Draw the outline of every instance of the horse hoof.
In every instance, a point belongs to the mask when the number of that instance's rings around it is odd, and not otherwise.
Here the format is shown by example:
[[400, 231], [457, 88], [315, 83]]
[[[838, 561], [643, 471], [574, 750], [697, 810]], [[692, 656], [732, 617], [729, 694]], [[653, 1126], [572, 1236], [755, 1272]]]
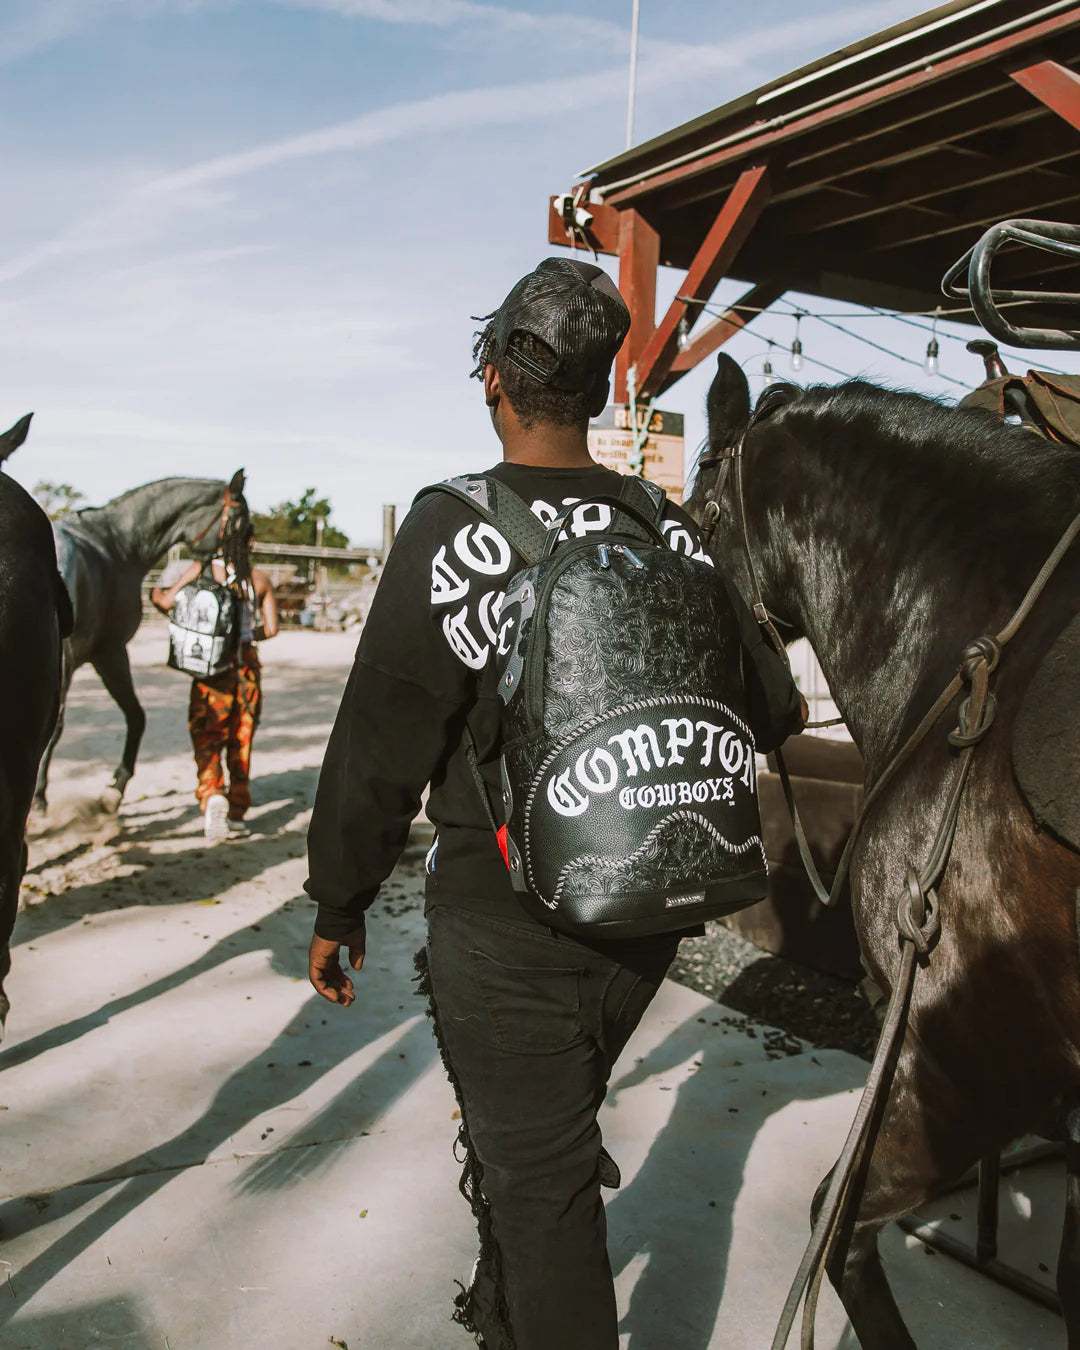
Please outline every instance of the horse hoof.
[[109, 814], [117, 814], [122, 801], [122, 792], [114, 785], [109, 785], [101, 792], [100, 803], [103, 811]]

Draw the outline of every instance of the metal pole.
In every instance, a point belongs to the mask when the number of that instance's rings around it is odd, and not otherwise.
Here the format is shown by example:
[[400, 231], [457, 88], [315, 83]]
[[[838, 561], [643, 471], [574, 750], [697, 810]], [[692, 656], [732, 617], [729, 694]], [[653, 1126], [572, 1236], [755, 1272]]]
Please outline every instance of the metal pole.
[[640, 0], [633, 0], [632, 16], [628, 97], [626, 140], [626, 149], [629, 150], [633, 144], [633, 135], [637, 69], [639, 25]]
[[392, 504], [384, 504], [382, 510], [382, 562], [385, 563], [396, 534], [396, 506]]

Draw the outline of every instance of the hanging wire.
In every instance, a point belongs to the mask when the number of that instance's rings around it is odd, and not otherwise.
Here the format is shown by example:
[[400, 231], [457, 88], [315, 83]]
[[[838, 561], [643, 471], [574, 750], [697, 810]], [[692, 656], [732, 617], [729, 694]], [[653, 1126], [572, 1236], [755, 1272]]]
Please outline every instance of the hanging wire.
[[[903, 363], [924, 369], [924, 363], [920, 361], [897, 352], [860, 334], [853, 332], [835, 321], [819, 316], [813, 316], [828, 327], [834, 329]], [[970, 388], [970, 383], [940, 373], [938, 377], [956, 386], [966, 389]]]
[[[924, 332], [934, 332], [930, 326], [915, 321], [910, 317], [898, 314], [876, 307], [870, 307], [874, 316], [885, 318], [892, 318], [900, 323], [920, 330]], [[947, 332], [941, 332], [936, 335], [942, 339], [966, 345], [970, 339]], [[1003, 355], [1021, 359], [1031, 359], [1031, 352], [1027, 353], [1014, 349], [1003, 349]], [[1066, 375], [1071, 373], [1040, 363], [1039, 369], [1055, 374]], [[851, 317], [862, 317], [856, 314]]]
[[[939, 352], [929, 350], [938, 344], [937, 321], [956, 311], [944, 310], [910, 312], [935, 319], [932, 326], [912, 322], [908, 314], [898, 314], [872, 307], [863, 313], [836, 315], [846, 320], [864, 318], [893, 318], [931, 334], [925, 362], [905, 355], [835, 322], [833, 316], [794, 308], [786, 312], [772, 308], [731, 304], [722, 310], [709, 304], [695, 301], [704, 313], [723, 318], [733, 310], [740, 310], [757, 315], [768, 313], [795, 316], [797, 327], [801, 319], [813, 319], [900, 362], [913, 366], [959, 388], [970, 390], [974, 384], [945, 374], [938, 370], [928, 372], [927, 367], [931, 362], [936, 365]], [[805, 354], [798, 337], [792, 345], [792, 367], [796, 370], [795, 357], [848, 379], [856, 377]], [[767, 338], [744, 325], [739, 331], [775, 346], [776, 339]], [[941, 337], [964, 343], [966, 339], [942, 332]], [[1043, 366], [1048, 373], [1064, 375], [1069, 373]], [[682, 301], [689, 297], [677, 296]]]
[[[856, 380], [857, 376], [810, 356], [804, 355], [804, 361], [839, 376], [845, 380]], [[740, 330], [740, 335], [744, 335], [766, 343], [770, 348], [776, 345], [775, 340], [767, 337], [751, 329], [745, 327]], [[750, 359], [757, 359], [759, 353]]]

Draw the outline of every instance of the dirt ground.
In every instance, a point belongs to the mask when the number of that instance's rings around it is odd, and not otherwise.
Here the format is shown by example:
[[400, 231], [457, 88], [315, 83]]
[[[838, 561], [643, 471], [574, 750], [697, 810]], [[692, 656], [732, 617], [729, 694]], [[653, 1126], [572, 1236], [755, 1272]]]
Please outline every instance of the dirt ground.
[[138, 690], [149, 720], [136, 771], [118, 816], [101, 813], [96, 800], [118, 761], [123, 738], [123, 719], [90, 666], [75, 674], [66, 729], [53, 764], [47, 818], [31, 822], [30, 863], [22, 895], [28, 921], [47, 899], [50, 913], [107, 901], [109, 905], [160, 904], [198, 894], [211, 899], [224, 881], [254, 885], [269, 868], [301, 856], [321, 757], [355, 648], [355, 636], [288, 631], [264, 646], [265, 713], [256, 738], [253, 766], [255, 804], [249, 818], [253, 835], [208, 854], [201, 841], [202, 820], [194, 799], [194, 767], [186, 730], [188, 678], [165, 667], [166, 631], [164, 621], [149, 620], [130, 646]]

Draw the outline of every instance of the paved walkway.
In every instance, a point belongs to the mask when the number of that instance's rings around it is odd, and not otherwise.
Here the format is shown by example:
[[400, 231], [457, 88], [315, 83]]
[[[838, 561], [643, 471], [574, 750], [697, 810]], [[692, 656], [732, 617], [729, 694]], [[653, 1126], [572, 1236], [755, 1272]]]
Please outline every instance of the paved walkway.
[[[137, 679], [152, 715], [146, 754], [118, 823], [96, 817], [85, 801], [110, 775], [120, 729], [91, 674], [79, 675], [55, 776], [52, 830], [33, 844], [28, 909], [20, 918], [10, 991], [13, 1009], [0, 1063], [0, 1344], [7, 1350], [317, 1350], [335, 1342], [356, 1350], [466, 1350], [470, 1339], [447, 1319], [456, 1278], [466, 1278], [475, 1250], [450, 1151], [456, 1110], [410, 981], [412, 954], [422, 939], [420, 849], [405, 858], [371, 924], [371, 952], [356, 1005], [347, 1013], [318, 1002], [303, 977], [310, 911], [303, 893], [302, 839], [320, 752], [352, 654], [350, 638], [291, 633], [266, 647], [268, 715], [256, 745], [257, 805], [252, 839], [205, 850], [193, 804], [183, 721], [184, 680], [161, 667], [162, 632], [155, 627], [136, 642]], [[607, 1146], [623, 1167], [624, 1185], [607, 1206], [626, 1350], [756, 1350], [765, 1347], [805, 1237], [808, 1199], [838, 1150], [865, 1066], [840, 1052], [782, 1053], [766, 1031], [669, 982], [618, 1066], [603, 1121]], [[891, 1230], [882, 1245], [898, 1298], [921, 1350], [1063, 1348], [1061, 1322]], [[1037, 1177], [1041, 1189], [1008, 1192], [1005, 1211], [1030, 1265], [1054, 1263], [1056, 1186]], [[820, 1350], [855, 1346], [831, 1293], [823, 1299]]]

